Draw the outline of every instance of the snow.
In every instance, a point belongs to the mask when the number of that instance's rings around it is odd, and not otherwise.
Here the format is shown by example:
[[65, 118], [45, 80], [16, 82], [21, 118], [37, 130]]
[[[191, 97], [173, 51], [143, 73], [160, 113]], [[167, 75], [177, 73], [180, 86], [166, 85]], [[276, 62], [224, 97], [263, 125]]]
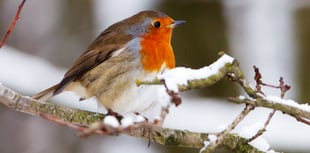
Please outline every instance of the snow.
[[211, 142], [215, 142], [217, 140], [217, 136], [215, 135], [210, 134], [209, 136], [208, 134], [209, 141]]
[[105, 117], [103, 121], [104, 124], [107, 125], [111, 126], [112, 127], [116, 128], [120, 126], [120, 124], [116, 117], [112, 115], [109, 115]]
[[134, 124], [135, 123], [137, 123], [145, 121], [145, 118], [143, 116], [135, 114], [128, 114], [124, 115], [124, 117], [121, 121], [121, 126], [123, 127], [127, 127]]
[[241, 95], [238, 97], [240, 100], [244, 100], [245, 98], [245, 96]]
[[134, 122], [132, 118], [128, 117], [126, 117], [122, 119], [121, 122], [122, 127], [129, 127], [127, 126], [133, 125]]
[[160, 86], [158, 89], [158, 95], [157, 93], [158, 97], [158, 100], [161, 105], [161, 106], [166, 107], [168, 107], [169, 106], [171, 102], [171, 98], [167, 93], [166, 88], [164, 86]]
[[210, 145], [210, 141], [204, 141], [203, 144], [204, 142], [204, 147], [201, 148], [199, 152], [200, 153], [201, 153], [206, 150], [206, 148]]
[[209, 66], [206, 66], [202, 68], [198, 69], [192, 69], [183, 67], [179, 67], [169, 70], [162, 74], [158, 75], [158, 79], [165, 80], [165, 82], [169, 90], [171, 90], [175, 92], [178, 92], [178, 85], [187, 85], [187, 81], [190, 80], [194, 80], [199, 79], [206, 78], [215, 74], [219, 72], [219, 70], [225, 66], [225, 64], [231, 64], [233, 61], [235, 59], [228, 55], [224, 54], [217, 61], [213, 63]]
[[281, 97], [269, 95], [267, 97], [266, 95], [266, 100], [270, 101], [271, 102], [279, 103], [288, 105], [294, 107], [301, 109], [305, 111], [306, 111], [310, 112], [310, 106], [307, 104], [299, 104], [296, 102], [292, 100], [281, 99]]
[[217, 140], [217, 136], [215, 135], [210, 134], [209, 136], [208, 134], [208, 138], [209, 140], [208, 141], [204, 141], [204, 147], [201, 148], [199, 153], [203, 152], [205, 149], [206, 151], [206, 149], [210, 144], [211, 143], [216, 141]]
[[139, 115], [137, 115], [135, 119], [135, 122], [141, 122], [145, 121], [145, 118], [143, 116]]

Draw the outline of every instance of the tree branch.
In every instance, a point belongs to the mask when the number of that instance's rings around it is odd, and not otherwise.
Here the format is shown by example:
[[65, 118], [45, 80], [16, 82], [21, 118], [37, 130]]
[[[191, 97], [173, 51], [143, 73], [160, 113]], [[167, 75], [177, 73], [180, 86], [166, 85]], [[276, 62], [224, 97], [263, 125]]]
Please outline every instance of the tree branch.
[[287, 114], [297, 119], [298, 121], [298, 118], [302, 118], [310, 120], [310, 112], [293, 106], [276, 102], [275, 101], [271, 101], [264, 98], [254, 99], [245, 98], [241, 97], [235, 97], [237, 98], [230, 97], [228, 100], [231, 102], [238, 104], [250, 104], [256, 107], [261, 107], [273, 109], [283, 112], [285, 114]]
[[26, 2], [26, 0], [22, 0], [22, 1], [18, 7], [18, 9], [14, 18], [14, 19], [11, 24], [8, 30], [3, 38], [0, 43], [0, 47], [1, 49], [3, 45], [4, 45], [10, 34], [13, 30], [16, 24], [18, 19], [19, 19], [19, 16], [23, 7], [25, 2]]
[[104, 117], [104, 115], [96, 113], [89, 112], [60, 106], [50, 103], [46, 102], [38, 101], [25, 96], [23, 96], [6, 87], [2, 85], [0, 85], [0, 102], [9, 108], [13, 109], [20, 112], [26, 113], [32, 115], [48, 114], [72, 123], [76, 124], [87, 125], [96, 121], [102, 120]]
[[[278, 102], [271, 99], [268, 99], [268, 97], [263, 95], [250, 85], [249, 81], [246, 78], [241, 69], [237, 60], [235, 60], [231, 63], [227, 63], [221, 67], [219, 67], [216, 73], [212, 75], [199, 79], [188, 79], [186, 84], [177, 84], [178, 90], [180, 91], [184, 91], [188, 90], [201, 88], [210, 86], [216, 83], [220, 80], [226, 78], [239, 84], [247, 94], [251, 98], [244, 98], [244, 96], [240, 97], [232, 98], [227, 99], [231, 102], [238, 104], [250, 104], [256, 107], [263, 107], [277, 110], [289, 115], [299, 120], [302, 118], [310, 120], [310, 111], [304, 110], [306, 109], [301, 109], [302, 105], [298, 104], [299, 103], [294, 102], [294, 106], [279, 102], [280, 100], [285, 101], [280, 98]], [[162, 84], [163, 81], [157, 78], [153, 79], [155, 80], [149, 81], [138, 81], [137, 83], [138, 85], [147, 84], [151, 85], [152, 84]], [[283, 85], [276, 88], [281, 88], [281, 97], [283, 93], [288, 90], [282, 91], [282, 88], [288, 89], [287, 85]], [[196, 73], [193, 69], [193, 72], [188, 73]], [[282, 79], [281, 77], [280, 83]], [[299, 106], [301, 107], [294, 107]]]
[[[37, 116], [41, 114], [47, 114], [58, 118], [60, 121], [56, 123], [63, 124], [79, 124], [75, 127], [81, 128], [82, 126], [87, 127], [96, 122], [102, 121], [105, 115], [92, 112], [69, 108], [50, 103], [35, 100], [30, 98], [26, 96], [23, 96], [8, 88], [0, 84], [0, 103], [8, 107], [17, 111]], [[165, 128], [160, 128], [155, 130], [142, 128], [134, 128], [129, 130], [117, 131], [132, 136], [145, 139], [160, 144], [168, 146], [173, 146], [195, 148], [200, 148], [204, 146], [204, 141], [208, 141], [208, 133], [202, 133]], [[260, 151], [250, 145], [247, 144], [247, 140], [238, 136], [234, 134], [228, 134], [220, 146], [230, 150], [246, 150], [255, 153], [259, 153]], [[97, 133], [100, 134], [106, 134], [104, 133]]]
[[250, 111], [254, 109], [254, 106], [248, 104], [248, 105], [244, 106], [246, 107], [241, 112], [232, 122], [226, 129], [221, 132], [222, 133], [217, 134], [217, 140], [211, 143], [206, 149], [201, 152], [203, 153], [210, 153], [214, 152], [214, 151], [223, 141], [232, 130], [247, 116]]

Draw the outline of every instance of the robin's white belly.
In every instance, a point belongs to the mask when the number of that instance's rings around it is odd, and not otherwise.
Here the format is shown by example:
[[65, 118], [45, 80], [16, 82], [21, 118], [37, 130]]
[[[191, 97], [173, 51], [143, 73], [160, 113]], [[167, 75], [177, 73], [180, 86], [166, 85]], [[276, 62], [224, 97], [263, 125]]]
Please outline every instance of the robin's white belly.
[[121, 94], [121, 96], [117, 98], [117, 101], [113, 103], [114, 104], [109, 107], [114, 111], [123, 114], [137, 112], [142, 113], [148, 111], [150, 111], [159, 105], [159, 99], [158, 98], [160, 94], [160, 89], [163, 86], [159, 85], [142, 85], [138, 87], [135, 83], [133, 85]]

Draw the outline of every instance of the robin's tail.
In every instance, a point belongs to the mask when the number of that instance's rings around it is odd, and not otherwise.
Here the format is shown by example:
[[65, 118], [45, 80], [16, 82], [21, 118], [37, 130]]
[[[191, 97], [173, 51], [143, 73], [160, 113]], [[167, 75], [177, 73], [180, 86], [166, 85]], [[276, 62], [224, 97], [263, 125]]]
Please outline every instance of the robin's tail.
[[58, 88], [59, 84], [57, 84], [53, 86], [40, 92], [33, 96], [31, 97], [34, 99], [40, 100], [43, 101], [47, 101], [52, 98], [55, 94], [54, 93], [57, 88]]

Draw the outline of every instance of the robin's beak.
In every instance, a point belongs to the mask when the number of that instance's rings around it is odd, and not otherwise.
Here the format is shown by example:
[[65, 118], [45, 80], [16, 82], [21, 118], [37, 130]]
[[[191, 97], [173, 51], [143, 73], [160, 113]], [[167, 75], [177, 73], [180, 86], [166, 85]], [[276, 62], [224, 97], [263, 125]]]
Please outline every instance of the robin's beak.
[[169, 25], [169, 27], [174, 28], [177, 26], [186, 22], [185, 20], [175, 20], [177, 21], [173, 21], [172, 24]]

